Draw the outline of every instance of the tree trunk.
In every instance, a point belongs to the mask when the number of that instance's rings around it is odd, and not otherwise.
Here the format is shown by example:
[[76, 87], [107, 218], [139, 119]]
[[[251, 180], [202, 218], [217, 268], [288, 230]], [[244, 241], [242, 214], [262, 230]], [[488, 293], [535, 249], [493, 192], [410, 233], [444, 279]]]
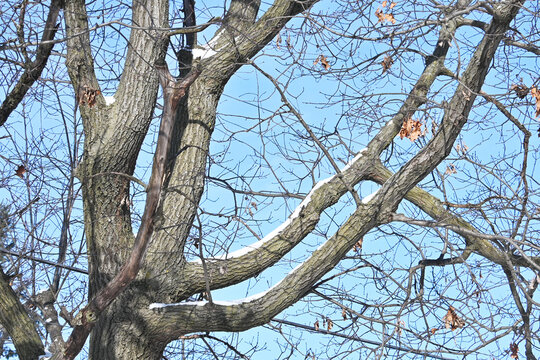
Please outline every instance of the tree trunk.
[[95, 327], [90, 338], [89, 358], [96, 360], [123, 360], [139, 359], [160, 360], [167, 343], [157, 340], [152, 334], [147, 331], [144, 318], [134, 318], [133, 306], [141, 306], [140, 302], [141, 290], [136, 292], [129, 289], [121, 296], [103, 313]]

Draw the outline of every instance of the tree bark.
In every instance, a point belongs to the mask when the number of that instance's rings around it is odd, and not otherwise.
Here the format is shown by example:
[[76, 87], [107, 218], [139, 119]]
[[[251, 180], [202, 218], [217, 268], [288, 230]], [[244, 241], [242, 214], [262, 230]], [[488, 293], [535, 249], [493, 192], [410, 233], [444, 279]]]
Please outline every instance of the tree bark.
[[26, 310], [20, 302], [18, 297], [9, 284], [9, 279], [0, 266], [0, 322], [10, 336], [17, 351], [19, 358], [23, 360], [35, 360], [40, 355], [44, 354], [44, 347], [33, 321], [28, 315]]

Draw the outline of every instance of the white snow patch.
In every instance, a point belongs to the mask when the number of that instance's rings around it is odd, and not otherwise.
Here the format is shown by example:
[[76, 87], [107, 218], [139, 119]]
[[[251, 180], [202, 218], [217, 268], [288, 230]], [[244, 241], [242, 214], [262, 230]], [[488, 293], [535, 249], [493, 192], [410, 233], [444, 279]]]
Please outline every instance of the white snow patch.
[[380, 190], [378, 189], [371, 194], [363, 198], [362, 201], [363, 204], [367, 204], [377, 193]]
[[53, 356], [54, 355], [47, 351], [46, 352], [44, 355], [41, 355], [37, 358], [40, 360], [48, 360], [52, 358]]
[[105, 103], [107, 106], [112, 105], [115, 101], [115, 97], [113, 96], [104, 96]]
[[218, 49], [216, 48], [218, 39], [221, 37], [221, 33], [217, 33], [206, 45], [203, 45], [192, 50], [192, 54], [194, 59], [198, 58], [203, 59], [208, 58], [216, 54]]
[[334, 179], [337, 175], [334, 175], [330, 177], [319, 181], [316, 184], [311, 190], [308, 194], [296, 208], [294, 212], [289, 216], [289, 219], [293, 219], [299, 216], [304, 207], [311, 201], [311, 197], [318, 188]]
[[39, 295], [44, 293], [50, 290], [48, 289], [50, 288], [42, 288], [44, 289], [39, 289], [36, 293], [36, 295]]
[[48, 318], [44, 321], [47, 323], [50, 323], [54, 320], [52, 318]]
[[[217, 260], [225, 260], [230, 258], [234, 258], [242, 256], [262, 246], [266, 242], [273, 238], [286, 228], [293, 220], [292, 216], [270, 233], [260, 240], [250, 245], [245, 246], [245, 247], [230, 253], [226, 254], [216, 257], [207, 259], [208, 261]], [[201, 263], [200, 258], [194, 261], [197, 263]]]
[[198, 58], [203, 59], [208, 58], [216, 54], [217, 52], [209, 47], [209, 45], [207, 45], [202, 48], [196, 48], [192, 50], [192, 54], [194, 59]]
[[341, 169], [341, 172], [345, 172], [347, 170], [358, 160], [362, 157], [364, 152], [367, 151], [367, 148], [363, 148], [363, 149], [359, 151], [355, 157], [350, 161], [347, 163], [343, 169]]

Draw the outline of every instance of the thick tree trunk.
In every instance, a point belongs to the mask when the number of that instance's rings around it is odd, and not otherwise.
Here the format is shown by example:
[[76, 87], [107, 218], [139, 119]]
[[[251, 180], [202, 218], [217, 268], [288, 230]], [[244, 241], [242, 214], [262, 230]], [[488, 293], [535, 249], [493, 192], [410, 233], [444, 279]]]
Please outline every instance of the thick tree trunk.
[[128, 290], [121, 296], [103, 313], [95, 327], [90, 338], [90, 359], [97, 360], [127, 360], [138, 359], [159, 360], [167, 343], [158, 340], [147, 330], [144, 318], [137, 318], [133, 310], [135, 306], [142, 306], [141, 301], [146, 300], [142, 296], [145, 291], [138, 291]]

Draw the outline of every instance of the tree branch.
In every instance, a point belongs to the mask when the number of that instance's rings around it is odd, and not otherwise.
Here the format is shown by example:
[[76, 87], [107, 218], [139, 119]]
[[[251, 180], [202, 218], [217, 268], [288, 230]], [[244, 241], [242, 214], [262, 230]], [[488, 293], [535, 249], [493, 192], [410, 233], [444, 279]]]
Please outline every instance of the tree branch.
[[[341, 170], [343, 177], [342, 181], [335, 176], [325, 180], [321, 180], [310, 192], [289, 218], [287, 226], [278, 228], [261, 241], [250, 246], [243, 250], [244, 255], [238, 257], [234, 254], [223, 255], [221, 259], [211, 259], [208, 264], [213, 289], [234, 284], [249, 278], [275, 263], [288, 251], [300, 242], [315, 226], [322, 211], [336, 203], [341, 196], [349, 190], [343, 183], [353, 186], [365, 179], [365, 175], [385, 148], [391, 143], [399, 131], [404, 120], [410, 113], [414, 113], [426, 100], [427, 92], [437, 77], [444, 69], [444, 52], [431, 64], [425, 68], [421, 76], [409, 94], [404, 104], [397, 113], [374, 138], [369, 144], [365, 150], [360, 152], [346, 167]], [[192, 293], [203, 290], [200, 286], [200, 282], [204, 279], [201, 265], [196, 263], [188, 263], [185, 268], [185, 272], [188, 276], [178, 276], [187, 280], [178, 286], [181, 291], [177, 295], [179, 299]], [[440, 39], [445, 39], [453, 34], [456, 24], [450, 21], [444, 31], [441, 31]], [[272, 11], [276, 12], [284, 6], [283, 2], [275, 1]], [[256, 24], [262, 24], [265, 16], [271, 17], [265, 14]], [[293, 218], [302, 213], [302, 219]], [[263, 241], [265, 246], [260, 246]], [[250, 248], [254, 250], [245, 251]]]
[[382, 211], [375, 206], [362, 204], [330, 239], [329, 239], [304, 262], [290, 273], [281, 281], [265, 292], [232, 303], [215, 301], [211, 304], [204, 302], [193, 302], [173, 304], [152, 304], [148, 310], [141, 310], [144, 316], [149, 322], [149, 329], [158, 336], [170, 339], [192, 332], [203, 331], [241, 331], [267, 323], [276, 315], [299, 300], [307, 294], [315, 283], [338, 263], [360, 238], [376, 225], [377, 212]]
[[[177, 124], [181, 128], [175, 136], [174, 157], [171, 161], [171, 170], [160, 212], [168, 215], [161, 222], [159, 227], [168, 230], [156, 232], [156, 239], [149, 251], [148, 273], [161, 274], [166, 270], [170, 274], [176, 271], [176, 276], [182, 283], [170, 282], [170, 289], [161, 291], [168, 299], [182, 296], [200, 285], [191, 276], [195, 274], [189, 270], [190, 277], [185, 275], [183, 254], [185, 245], [203, 190], [207, 159], [211, 133], [214, 129], [216, 115], [215, 110], [224, 86], [237, 69], [249, 58], [254, 55], [272, 39], [292, 17], [304, 9], [299, 3], [287, 0], [277, 0], [258, 21], [240, 21], [230, 33], [225, 21], [205, 48], [217, 52], [211, 56], [206, 56], [195, 61], [203, 65], [203, 72], [200, 77], [190, 89], [190, 95], [179, 110]], [[173, 255], [166, 264], [157, 259], [162, 257], [164, 248]], [[249, 14], [241, 15], [245, 18], [256, 19], [256, 7], [250, 6]], [[301, 2], [307, 7], [316, 2], [313, 0]], [[196, 272], [199, 268], [200, 264], [194, 268]], [[205, 277], [200, 266], [201, 276]], [[219, 272], [219, 266], [215, 269]]]
[[[434, 169], [450, 152], [457, 136], [467, 120], [470, 111], [477, 95], [480, 91], [494, 55], [511, 22], [521, 7], [524, 0], [514, 0], [505, 2], [496, 8], [498, 12], [491, 22], [482, 40], [476, 49], [450, 102], [448, 107], [445, 111], [441, 125], [438, 131], [428, 144], [423, 148], [382, 186], [373, 200], [379, 203], [393, 203], [393, 208], [397, 207], [402, 198], [422, 179]], [[386, 217], [391, 214], [381, 214]]]
[[[432, 222], [409, 219], [404, 217], [396, 218], [394, 215], [393, 220], [402, 221], [422, 226], [437, 227], [439, 226], [451, 229], [465, 238], [468, 250], [473, 251], [495, 263], [504, 266], [506, 263], [508, 255], [502, 252], [489, 241], [497, 239], [513, 243], [518, 250], [519, 248], [513, 239], [496, 235], [487, 235], [479, 231], [469, 223], [458, 216], [445, 209], [443, 203], [439, 199], [418, 187], [415, 187], [406, 194], [405, 199], [410, 201], [436, 220], [436, 222]], [[370, 180], [383, 184], [392, 176], [392, 172], [387, 169], [379, 160], [371, 169], [369, 176]], [[535, 267], [540, 266], [540, 257], [529, 257], [524, 254], [521, 256], [511, 256], [512, 263], [517, 266], [530, 267]]]
[[33, 61], [25, 63], [25, 70], [11, 92], [10, 91], [0, 106], [0, 127], [4, 124], [12, 112], [22, 100], [27, 92], [39, 77], [46, 65], [54, 45], [52, 41], [54, 38], [59, 26], [56, 22], [60, 11], [64, 5], [64, 0], [51, 0], [51, 3], [41, 40], [38, 46], [35, 59]]
[[0, 266], [0, 324], [4, 327], [11, 338], [21, 360], [35, 360], [40, 355], [45, 354], [44, 348], [34, 323], [20, 302], [18, 297], [9, 284], [9, 279]]

